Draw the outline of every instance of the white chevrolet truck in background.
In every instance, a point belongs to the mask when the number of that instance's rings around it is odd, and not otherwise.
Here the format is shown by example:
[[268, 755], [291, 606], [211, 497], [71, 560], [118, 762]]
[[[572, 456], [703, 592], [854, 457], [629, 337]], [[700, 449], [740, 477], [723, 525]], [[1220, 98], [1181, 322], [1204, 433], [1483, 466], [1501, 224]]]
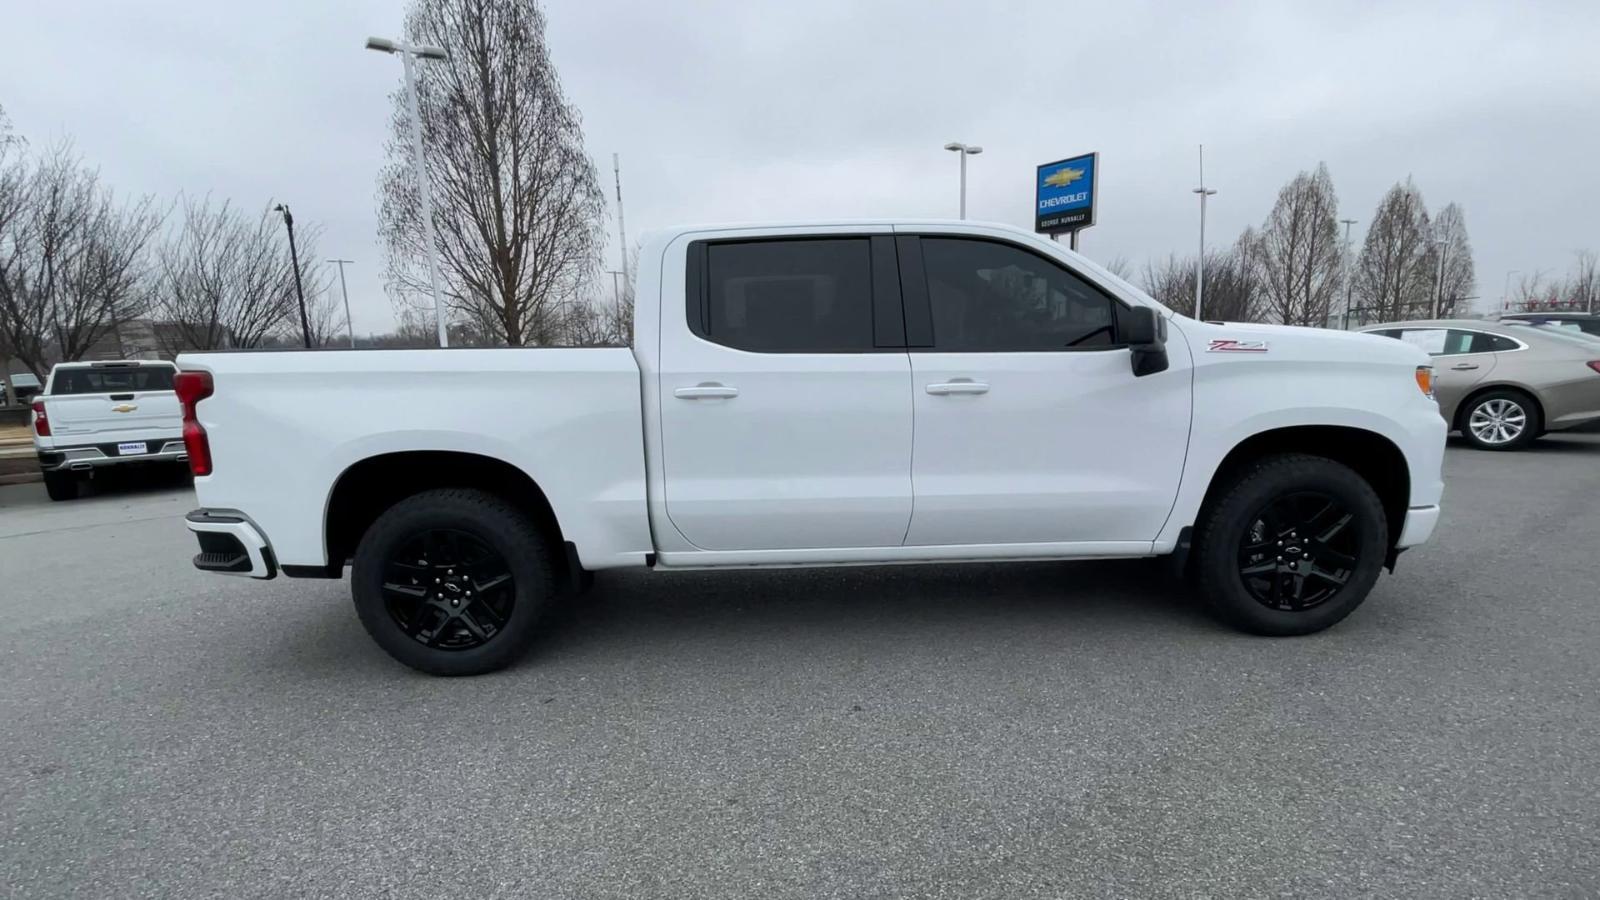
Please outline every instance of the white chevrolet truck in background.
[[595, 570], [633, 566], [665, 570], [1181, 555], [1200, 595], [1221, 618], [1256, 634], [1299, 635], [1332, 626], [1358, 606], [1399, 551], [1426, 541], [1439, 518], [1445, 426], [1431, 393], [1429, 358], [1418, 348], [1380, 337], [1305, 328], [1205, 323], [1177, 315], [1094, 263], [1023, 230], [968, 222], [883, 222], [681, 228], [655, 234], [640, 252], [633, 348], [202, 353], [179, 357], [178, 391], [199, 503], [186, 522], [199, 539], [198, 568], [251, 576], [340, 577], [349, 563], [356, 611], [374, 640], [401, 662], [436, 675], [481, 673], [512, 662], [528, 644], [553, 596]]
[[167, 361], [129, 360], [61, 363], [53, 367], [42, 390], [31, 402], [32, 439], [49, 498], [57, 502], [77, 498], [82, 479], [111, 467], [178, 465], [187, 461], [181, 431], [180, 409], [174, 390], [175, 365]]

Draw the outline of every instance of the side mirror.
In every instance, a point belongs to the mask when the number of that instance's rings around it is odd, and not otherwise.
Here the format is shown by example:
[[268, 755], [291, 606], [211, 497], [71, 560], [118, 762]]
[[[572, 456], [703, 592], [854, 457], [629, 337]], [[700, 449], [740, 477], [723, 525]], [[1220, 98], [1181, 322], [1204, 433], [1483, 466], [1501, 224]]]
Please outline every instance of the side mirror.
[[1145, 306], [1138, 306], [1122, 310], [1119, 319], [1120, 339], [1130, 348], [1132, 369], [1136, 378], [1165, 371], [1169, 364], [1164, 344], [1166, 336], [1166, 320], [1152, 308]]

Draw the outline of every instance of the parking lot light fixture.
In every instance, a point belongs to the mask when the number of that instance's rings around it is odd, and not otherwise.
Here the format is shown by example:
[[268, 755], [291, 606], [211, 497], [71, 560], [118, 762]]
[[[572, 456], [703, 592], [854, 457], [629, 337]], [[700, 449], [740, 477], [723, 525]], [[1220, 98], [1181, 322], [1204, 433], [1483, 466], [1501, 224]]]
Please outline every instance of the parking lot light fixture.
[[957, 152], [960, 160], [960, 183], [959, 218], [966, 219], [966, 161], [968, 156], [976, 155], [982, 152], [982, 147], [958, 142], [950, 142], [943, 146], [945, 150]]
[[397, 53], [402, 57], [409, 117], [411, 121], [413, 153], [413, 165], [421, 207], [429, 270], [430, 284], [434, 300], [439, 347], [448, 347], [448, 337], [444, 316], [435, 238], [431, 190], [424, 162], [423, 135], [415, 84], [414, 59], [447, 60], [449, 54], [444, 48], [428, 45], [415, 45], [383, 38], [369, 37], [365, 45], [367, 49], [393, 54]]

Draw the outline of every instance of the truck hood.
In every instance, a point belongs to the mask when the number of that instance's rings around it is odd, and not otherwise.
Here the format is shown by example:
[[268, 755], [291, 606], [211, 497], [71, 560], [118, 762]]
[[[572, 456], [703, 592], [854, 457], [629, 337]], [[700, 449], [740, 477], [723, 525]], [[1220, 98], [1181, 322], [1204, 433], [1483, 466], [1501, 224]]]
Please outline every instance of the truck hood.
[[1418, 366], [1430, 364], [1430, 357], [1418, 347], [1390, 338], [1377, 335], [1331, 329], [1254, 323], [1214, 323], [1183, 319], [1179, 326], [1191, 344], [1198, 363], [1223, 358], [1256, 357], [1267, 359], [1350, 363], [1371, 362], [1376, 364]]

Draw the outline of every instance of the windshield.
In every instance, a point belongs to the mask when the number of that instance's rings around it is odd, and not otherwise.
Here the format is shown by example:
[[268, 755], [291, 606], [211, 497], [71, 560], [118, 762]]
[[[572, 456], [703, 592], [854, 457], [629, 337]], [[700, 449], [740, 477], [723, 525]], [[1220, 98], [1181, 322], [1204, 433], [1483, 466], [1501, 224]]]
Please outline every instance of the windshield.
[[174, 366], [124, 366], [120, 367], [76, 368], [57, 370], [50, 389], [50, 395], [114, 393], [173, 390]]

